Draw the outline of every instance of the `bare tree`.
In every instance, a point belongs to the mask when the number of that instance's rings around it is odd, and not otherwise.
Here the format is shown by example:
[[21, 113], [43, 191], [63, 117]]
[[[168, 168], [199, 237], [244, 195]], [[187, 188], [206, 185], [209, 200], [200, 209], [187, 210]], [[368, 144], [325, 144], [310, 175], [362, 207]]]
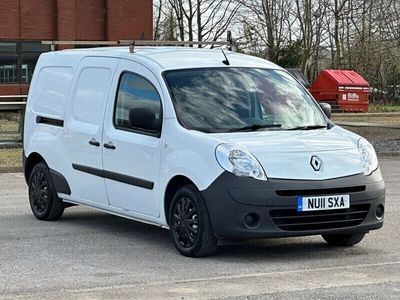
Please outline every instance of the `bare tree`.
[[286, 30], [289, 24], [288, 21], [290, 18], [290, 11], [291, 5], [290, 0], [251, 0], [249, 1], [243, 1], [243, 5], [248, 9], [243, 14], [243, 21], [247, 29], [251, 31], [258, 44], [261, 49], [266, 49], [266, 57], [273, 62], [277, 62], [279, 58], [279, 53], [282, 46], [288, 41], [287, 36], [290, 32]]
[[181, 41], [185, 41], [185, 23], [184, 19], [185, 15], [184, 10], [184, 0], [168, 0], [170, 6], [175, 15], [177, 21], [179, 32], [179, 37]]
[[197, 29], [196, 27], [198, 41], [217, 41], [228, 29], [228, 28], [232, 23], [237, 13], [241, 6], [241, 2], [234, 0], [197, 0]]
[[180, 40], [196, 41], [215, 41], [226, 33], [241, 5], [240, 1], [234, 0], [167, 0], [169, 5], [172, 9], [174, 11], [178, 26]]
[[[154, 6], [154, 38], [207, 41], [216, 41], [229, 29], [249, 44], [241, 50], [249, 53], [264, 57], [285, 67], [287, 62], [291, 61], [291, 66], [297, 66], [312, 80], [322, 68], [348, 68], [353, 69], [365, 77], [372, 85], [381, 88], [400, 83], [400, 2], [396, 0], [156, 0]], [[292, 55], [292, 60], [287, 58]]]

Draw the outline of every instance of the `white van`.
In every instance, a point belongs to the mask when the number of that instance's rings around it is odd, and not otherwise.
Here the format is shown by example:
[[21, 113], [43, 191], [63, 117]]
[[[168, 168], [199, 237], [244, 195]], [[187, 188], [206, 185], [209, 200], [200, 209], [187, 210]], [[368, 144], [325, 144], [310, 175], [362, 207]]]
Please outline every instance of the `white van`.
[[330, 107], [318, 105], [303, 86], [280, 67], [263, 59], [219, 50], [178, 47], [141, 47], [131, 54], [126, 46], [104, 48], [56, 51], [40, 55], [29, 91], [24, 131], [24, 167], [32, 212], [40, 220], [54, 220], [60, 218], [65, 208], [74, 204], [85, 205], [120, 216], [170, 229], [172, 241], [179, 252], [187, 256], [206, 256], [216, 251], [218, 239], [245, 239], [313, 235], [321, 235], [331, 245], [349, 246], [360, 242], [366, 233], [383, 225], [385, 187], [373, 147], [364, 139], [335, 125], [329, 119]]

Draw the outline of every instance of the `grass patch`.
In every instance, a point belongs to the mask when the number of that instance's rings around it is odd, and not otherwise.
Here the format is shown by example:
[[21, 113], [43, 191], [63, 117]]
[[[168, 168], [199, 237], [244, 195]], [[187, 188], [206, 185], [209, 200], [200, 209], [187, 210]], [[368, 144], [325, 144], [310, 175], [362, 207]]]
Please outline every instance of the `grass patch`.
[[361, 114], [343, 115], [333, 115], [332, 117], [332, 121], [337, 122], [337, 121], [348, 122], [357, 122], [373, 124], [380, 125], [396, 126], [400, 126], [400, 115], [396, 115], [376, 116], [370, 116], [363, 114], [359, 113]]
[[18, 115], [13, 113], [10, 113], [6, 115], [3, 113], [4, 114], [0, 114], [0, 132], [17, 132], [19, 128], [20, 119]]
[[21, 122], [19, 114], [13, 113], [1, 113], [0, 116], [0, 141], [16, 141], [21, 139], [21, 136], [19, 132], [18, 132], [20, 128], [20, 122]]
[[20, 148], [13, 148], [11, 149], [0, 149], [0, 168], [21, 167], [22, 165], [22, 149]]
[[394, 104], [378, 104], [372, 103], [374, 104], [369, 104], [369, 112], [400, 112], [400, 103]]

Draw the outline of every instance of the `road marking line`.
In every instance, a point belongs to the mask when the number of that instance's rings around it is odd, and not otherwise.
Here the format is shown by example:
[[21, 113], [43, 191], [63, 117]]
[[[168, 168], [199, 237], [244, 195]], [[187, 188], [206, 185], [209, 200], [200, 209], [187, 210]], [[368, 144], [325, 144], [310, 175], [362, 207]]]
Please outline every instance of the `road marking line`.
[[206, 281], [213, 280], [236, 279], [254, 277], [259, 277], [275, 275], [292, 274], [294, 273], [313, 272], [325, 271], [338, 270], [356, 268], [360, 268], [373, 267], [389, 265], [400, 265], [400, 261], [393, 262], [389, 262], [370, 264], [361, 264], [357, 265], [343, 266], [323, 268], [310, 269], [292, 270], [272, 272], [258, 273], [248, 274], [236, 275], [220, 276], [210, 277], [206, 277], [194, 279], [182, 280], [174, 281], [174, 283], [185, 283]]
[[202, 282], [217, 280], [239, 279], [244, 278], [259, 277], [275, 275], [293, 274], [297, 273], [312, 272], [328, 271], [337, 270], [342, 270], [356, 268], [363, 268], [383, 266], [392, 265], [400, 265], [400, 261], [396, 261], [394, 262], [387, 262], [371, 264], [364, 264], [354, 265], [323, 268], [309, 269], [293, 270], [272, 272], [258, 273], [237, 275], [223, 276], [207, 277], [192, 279], [188, 279], [167, 281], [147, 282], [138, 282], [131, 284], [124, 284], [116, 286], [107, 286], [91, 288], [77, 289], [67, 289], [64, 291], [75, 292], [86, 292], [119, 288], [127, 288], [137, 286], [147, 286], [147, 287], [166, 284], [170, 285], [175, 284], [181, 284], [197, 282], [197, 283]]
[[[259, 296], [284, 292], [295, 292], [311, 290], [329, 289], [335, 287], [341, 287], [362, 286], [391, 283], [397, 284], [400, 282], [398, 277], [397, 270], [400, 261], [392, 262], [322, 268], [260, 273], [244, 275], [223, 276], [195, 279], [197, 280], [165, 281], [161, 282], [128, 284], [88, 288], [84, 289], [65, 289], [51, 292], [47, 291], [44, 295], [44, 291], [15, 295], [0, 295], [0, 299], [16, 299], [29, 297], [35, 299], [41, 297], [45, 299], [53, 299], [60, 295], [66, 299], [84, 298], [89, 299], [101, 298], [107, 290], [115, 298], [126, 298], [141, 299], [148, 297], [155, 299], [175, 299], [184, 296], [188, 299], [193, 298], [215, 298], [228, 299], [232, 297]], [[364, 278], [362, 271], [353, 270], [351, 269], [385, 266], [396, 265], [395, 270], [386, 276], [376, 278], [371, 274]], [[249, 291], [249, 283], [255, 283], [248, 277], [253, 277], [272, 276], [276, 275], [278, 280], [273, 286], [258, 285], [254, 286]], [[299, 278], [303, 278], [302, 272], [314, 272], [317, 274], [309, 275], [310, 280], [300, 287], [297, 283]], [[218, 282], [219, 279], [238, 279], [247, 277], [247, 281], [245, 280], [238, 283], [233, 281]], [[318, 272], [330, 271], [328, 270], [346, 270], [345, 272], [329, 273], [322, 277]], [[297, 274], [291, 278], [287, 278], [285, 274]], [[383, 274], [387, 271], [381, 268], [378, 273]], [[215, 278], [217, 281], [208, 283], [207, 280], [214, 280]], [[221, 290], [221, 284], [223, 284], [225, 290]], [[281, 280], [285, 278], [289, 280]], [[192, 284], [197, 281], [195, 285]]]

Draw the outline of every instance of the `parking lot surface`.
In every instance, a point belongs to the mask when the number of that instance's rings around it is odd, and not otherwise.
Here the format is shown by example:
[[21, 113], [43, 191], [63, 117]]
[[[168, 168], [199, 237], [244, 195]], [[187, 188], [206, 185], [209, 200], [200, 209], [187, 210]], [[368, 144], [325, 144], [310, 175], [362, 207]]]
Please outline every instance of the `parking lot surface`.
[[53, 222], [38, 221], [32, 216], [28, 203], [27, 190], [22, 173], [0, 174], [0, 299], [128, 299], [195, 299], [199, 298], [226, 299], [312, 299], [400, 299], [400, 157], [384, 157], [379, 159], [387, 187], [385, 225], [381, 230], [371, 232], [360, 244], [350, 248], [333, 248], [326, 245], [320, 236], [237, 242], [224, 242], [215, 255], [211, 257], [194, 259], [181, 256], [175, 250], [170, 240], [168, 231], [82, 207], [67, 208], [61, 220]]

